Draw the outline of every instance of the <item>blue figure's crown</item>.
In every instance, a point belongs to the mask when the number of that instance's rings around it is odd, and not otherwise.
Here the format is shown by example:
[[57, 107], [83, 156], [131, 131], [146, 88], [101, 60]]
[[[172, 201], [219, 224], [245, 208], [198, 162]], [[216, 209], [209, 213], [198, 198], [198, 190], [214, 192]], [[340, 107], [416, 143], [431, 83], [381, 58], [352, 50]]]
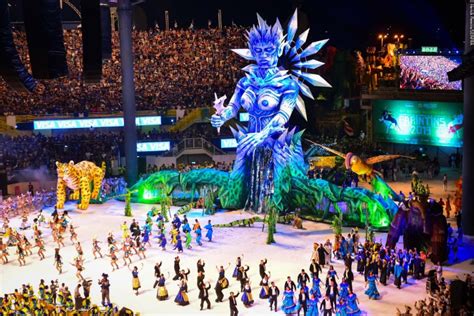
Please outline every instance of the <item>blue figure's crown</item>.
[[279, 48], [286, 45], [285, 38], [281, 25], [278, 18], [273, 26], [269, 26], [265, 20], [263, 20], [261, 16], [257, 13], [258, 24], [253, 26], [247, 33], [247, 37], [249, 48], [253, 46], [258, 43], [271, 43]]

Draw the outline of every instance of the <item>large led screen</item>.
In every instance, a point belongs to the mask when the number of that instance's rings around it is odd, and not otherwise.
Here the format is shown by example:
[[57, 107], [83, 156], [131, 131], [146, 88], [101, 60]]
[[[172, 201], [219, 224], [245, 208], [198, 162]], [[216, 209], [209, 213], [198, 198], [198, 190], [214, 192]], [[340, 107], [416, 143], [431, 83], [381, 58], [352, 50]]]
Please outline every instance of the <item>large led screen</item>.
[[400, 76], [399, 85], [400, 89], [419, 90], [462, 90], [462, 82], [460, 81], [449, 82], [447, 73], [461, 64], [461, 56], [428, 55], [400, 55]]

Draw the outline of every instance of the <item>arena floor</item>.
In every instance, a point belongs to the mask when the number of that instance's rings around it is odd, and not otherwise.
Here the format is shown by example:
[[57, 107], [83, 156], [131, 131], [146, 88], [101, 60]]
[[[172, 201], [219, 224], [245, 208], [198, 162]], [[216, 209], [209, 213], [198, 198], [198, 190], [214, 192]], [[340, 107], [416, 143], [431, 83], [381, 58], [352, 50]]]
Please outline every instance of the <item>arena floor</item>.
[[[165, 252], [159, 249], [156, 239], [152, 241], [153, 247], [147, 250], [147, 259], [140, 261], [134, 256], [132, 265], [139, 266], [142, 287], [137, 297], [132, 290], [132, 280], [131, 273], [125, 266], [113, 272], [108, 258], [94, 260], [91, 250], [91, 239], [95, 236], [102, 241], [102, 249], [105, 254], [107, 233], [112, 231], [119, 241], [121, 235], [120, 226], [124, 221], [131, 222], [131, 218], [124, 217], [124, 203], [116, 201], [110, 201], [102, 205], [92, 205], [87, 211], [77, 212], [73, 203], [67, 206], [84, 250], [86, 259], [84, 277], [94, 280], [91, 292], [92, 303], [100, 304], [100, 289], [96, 282], [104, 271], [109, 274], [111, 285], [111, 300], [119, 306], [126, 306], [144, 315], [221, 315], [230, 313], [227, 298], [230, 291], [238, 291], [240, 287], [238, 282], [231, 278], [236, 256], [243, 256], [243, 263], [250, 266], [249, 275], [256, 303], [251, 308], [245, 308], [239, 299], [238, 304], [241, 315], [276, 315], [269, 310], [267, 300], [260, 300], [257, 295], [260, 291], [258, 269], [259, 259], [268, 258], [267, 270], [271, 272], [271, 280], [276, 281], [281, 291], [285, 280], [289, 274], [294, 281], [302, 268], [308, 270], [313, 242], [323, 242], [329, 238], [333, 241], [332, 229], [325, 224], [304, 221], [305, 230], [298, 230], [286, 225], [278, 225], [275, 245], [265, 245], [266, 232], [262, 232], [262, 223], [257, 223], [252, 228], [214, 228], [214, 242], [204, 242], [202, 247], [194, 244], [192, 249], [180, 254], [182, 268], [190, 268], [189, 285], [189, 296], [191, 304], [185, 307], [176, 305], [173, 301], [178, 289], [177, 281], [172, 281], [173, 271], [173, 259], [178, 254], [169, 247]], [[65, 264], [63, 274], [59, 275], [53, 265], [53, 245], [49, 230], [45, 226], [47, 259], [40, 262], [36, 254], [26, 258], [27, 265], [21, 268], [16, 260], [0, 267], [0, 294], [9, 293], [24, 283], [31, 283], [37, 289], [40, 279], [44, 278], [48, 284], [51, 279], [58, 279], [60, 283], [65, 282], [73, 293], [76, 284], [75, 269], [70, 263], [77, 254], [66, 233], [66, 247], [61, 250]], [[354, 291], [359, 297], [361, 310], [368, 315], [394, 315], [397, 307], [404, 311], [404, 306], [426, 296], [425, 279], [417, 282], [408, 279], [411, 284], [399, 290], [393, 285], [393, 279], [387, 287], [379, 285], [381, 299], [376, 301], [370, 300], [364, 294], [363, 276], [355, 275]], [[210, 290], [211, 310], [200, 311], [196, 281], [196, 261], [200, 258], [206, 262], [206, 281], [210, 281], [213, 288], [217, 277], [216, 265], [231, 265], [225, 274], [230, 280], [230, 289], [224, 291], [226, 300], [222, 303], [214, 304], [215, 294], [214, 289]], [[461, 274], [473, 272], [469, 260], [474, 256], [473, 247], [474, 243], [471, 239], [460, 250], [461, 263], [445, 268], [445, 277], [449, 279]], [[167, 301], [158, 301], [155, 297], [153, 267], [156, 261], [163, 261], [162, 272], [171, 276], [166, 280], [170, 297]], [[202, 216], [202, 210], [194, 210], [187, 215], [191, 222], [197, 217], [203, 225], [209, 217], [214, 224], [227, 222], [251, 216], [241, 211], [219, 213], [211, 217]], [[143, 224], [150, 205], [133, 204], [133, 216]], [[341, 277], [343, 272], [343, 262], [336, 262], [333, 264]], [[377, 234], [375, 238], [384, 240], [387, 234]], [[20, 225], [17, 218], [10, 223], [14, 226]], [[32, 231], [28, 230], [27, 235], [32, 236]], [[326, 276], [327, 267], [321, 275]], [[14, 259], [13, 250], [9, 259]], [[365, 236], [361, 230], [360, 235]]]

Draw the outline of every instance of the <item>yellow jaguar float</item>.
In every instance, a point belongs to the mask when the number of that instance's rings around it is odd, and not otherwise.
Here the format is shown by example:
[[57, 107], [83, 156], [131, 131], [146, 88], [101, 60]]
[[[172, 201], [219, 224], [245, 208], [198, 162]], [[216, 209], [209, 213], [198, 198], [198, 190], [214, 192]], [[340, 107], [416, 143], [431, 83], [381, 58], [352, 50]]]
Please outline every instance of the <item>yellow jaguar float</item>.
[[[97, 199], [99, 195], [100, 190], [105, 173], [105, 162], [103, 162], [101, 167], [99, 167], [92, 162], [86, 161], [82, 161], [76, 164], [72, 160], [68, 163], [64, 163], [56, 162], [58, 179], [57, 184], [57, 209], [63, 209], [66, 198], [66, 188], [70, 188], [74, 191], [70, 196], [71, 200], [80, 200], [78, 207], [78, 209], [84, 210], [88, 208], [91, 199]], [[91, 182], [93, 190], [91, 194]]]

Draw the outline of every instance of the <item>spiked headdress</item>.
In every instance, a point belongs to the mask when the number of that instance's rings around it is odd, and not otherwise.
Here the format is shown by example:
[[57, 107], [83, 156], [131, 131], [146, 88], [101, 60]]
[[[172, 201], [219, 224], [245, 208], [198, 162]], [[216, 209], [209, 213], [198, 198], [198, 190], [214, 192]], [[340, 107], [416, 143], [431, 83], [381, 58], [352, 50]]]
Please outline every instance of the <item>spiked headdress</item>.
[[[275, 24], [271, 26], [257, 14], [258, 24], [253, 26], [247, 33], [247, 37], [249, 48], [239, 49], [232, 49], [232, 51], [249, 61], [254, 61], [255, 59], [250, 48], [256, 43], [261, 42], [272, 42], [283, 52], [279, 59], [285, 59], [285, 63], [280, 64], [287, 65], [287, 69], [280, 69], [283, 71], [288, 71], [291, 76], [298, 85], [301, 93], [305, 96], [315, 100], [310, 89], [306, 83], [316, 87], [332, 87], [329, 83], [319, 75], [309, 72], [310, 69], [313, 70], [325, 64], [309, 57], [316, 54], [329, 39], [313, 42], [305, 47], [309, 29], [306, 30], [296, 37], [298, 23], [297, 14], [297, 9], [293, 15], [289, 22], [286, 34], [283, 34], [283, 30], [278, 19]], [[299, 95], [297, 101], [296, 108], [305, 119], [307, 119], [305, 105], [303, 98]], [[248, 65], [242, 69], [247, 72], [252, 72], [255, 67], [254, 65]]]

